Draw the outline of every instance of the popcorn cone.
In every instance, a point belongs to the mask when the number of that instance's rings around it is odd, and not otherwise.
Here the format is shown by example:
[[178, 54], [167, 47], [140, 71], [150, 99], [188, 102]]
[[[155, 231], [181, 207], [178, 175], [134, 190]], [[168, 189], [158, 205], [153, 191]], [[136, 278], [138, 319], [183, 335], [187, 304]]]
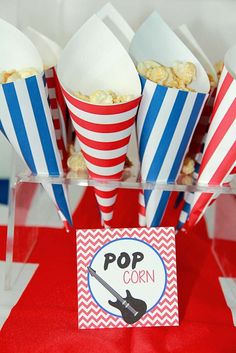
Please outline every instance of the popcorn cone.
[[[207, 136], [198, 178], [198, 183], [208, 185], [221, 185], [231, 180], [235, 174], [236, 152], [236, 92], [236, 68], [235, 64], [236, 60], [236, 46], [233, 46], [227, 53], [224, 60], [225, 64], [220, 80], [211, 118], [209, 130]], [[218, 196], [211, 193], [205, 193], [195, 192], [189, 202], [190, 213], [186, 228], [189, 228], [195, 225], [202, 217], [207, 207]]]
[[[197, 92], [183, 91], [172, 88], [165, 87], [141, 77], [142, 91], [143, 94], [137, 118], [137, 133], [141, 166], [141, 177], [143, 181], [154, 182], [174, 182], [178, 175], [186, 152], [190, 141], [208, 95], [209, 87], [209, 81], [206, 72], [196, 58], [172, 31], [160, 17], [157, 13], [153, 13], [143, 24], [136, 33], [132, 41], [130, 48], [130, 53], [136, 64], [145, 60], [154, 60], [168, 66], [172, 66], [176, 60], [193, 62], [197, 69], [197, 79], [189, 86]], [[144, 193], [147, 226], [157, 226], [161, 223], [171, 192], [156, 190], [145, 190]]]
[[[26, 36], [11, 25], [0, 19], [1, 54], [0, 57], [0, 72], [13, 69], [20, 70], [27, 68], [34, 68], [41, 72], [40, 74], [23, 79], [19, 79], [14, 82], [0, 85], [0, 115], [3, 128], [8, 139], [18, 154], [26, 163], [34, 175], [50, 175], [57, 176], [63, 174], [60, 156], [57, 147], [50, 109], [48, 103], [46, 84], [44, 74], [42, 71], [43, 67], [41, 59], [36, 49]], [[67, 192], [64, 185], [57, 184], [57, 185], [43, 183], [44, 187], [55, 204], [58, 210], [60, 210], [63, 216], [63, 220], [72, 223], [68, 204]]]
[[[58, 65], [58, 77], [63, 88], [63, 92], [83, 155], [87, 166], [89, 175], [92, 179], [113, 180], [120, 180], [122, 175], [129, 142], [140, 100], [141, 87], [137, 72], [128, 54], [113, 34], [97, 16], [92, 16], [73, 37], [64, 50]], [[97, 105], [82, 101], [70, 93], [79, 90], [85, 94], [89, 94], [98, 89], [110, 89], [123, 94], [131, 94], [138, 97], [126, 103], [110, 105]], [[106, 227], [110, 226], [117, 194], [117, 188], [106, 185], [94, 188], [102, 219], [102, 224]], [[83, 51], [83, 55], [81, 55], [80, 47]]]
[[69, 130], [69, 126], [68, 126], [70, 122], [68, 109], [67, 109], [61, 89], [57, 76], [56, 71], [56, 66], [59, 59], [61, 53], [61, 49], [58, 44], [53, 41], [41, 33], [37, 31], [31, 27], [24, 28], [24, 33], [29, 37], [38, 50], [43, 62], [46, 80], [48, 91], [49, 102], [55, 131], [57, 144], [61, 157], [63, 169], [66, 171], [67, 169], [67, 165], [68, 153], [67, 149], [68, 143], [67, 139]]

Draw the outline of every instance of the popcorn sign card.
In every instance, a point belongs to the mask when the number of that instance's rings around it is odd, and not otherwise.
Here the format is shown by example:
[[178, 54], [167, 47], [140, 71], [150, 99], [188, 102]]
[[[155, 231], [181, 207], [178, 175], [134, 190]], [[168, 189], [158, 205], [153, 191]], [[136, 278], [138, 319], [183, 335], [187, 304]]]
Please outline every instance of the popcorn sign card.
[[177, 287], [175, 247], [175, 236], [173, 228], [126, 228], [118, 229], [77, 230], [77, 263], [78, 285], [78, 327], [82, 329], [136, 327], [161, 326], [178, 326], [178, 310]]

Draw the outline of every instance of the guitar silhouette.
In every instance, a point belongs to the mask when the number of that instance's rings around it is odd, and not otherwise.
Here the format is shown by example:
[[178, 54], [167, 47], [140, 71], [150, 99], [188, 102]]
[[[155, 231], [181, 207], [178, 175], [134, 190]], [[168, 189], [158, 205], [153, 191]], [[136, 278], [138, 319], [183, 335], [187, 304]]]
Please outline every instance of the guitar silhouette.
[[117, 301], [114, 302], [110, 300], [108, 302], [110, 305], [118, 309], [121, 313], [122, 317], [126, 323], [130, 324], [134, 324], [136, 322], [146, 313], [147, 307], [146, 303], [142, 300], [134, 298], [131, 294], [129, 290], [125, 290], [127, 295], [125, 299], [120, 295], [106, 282], [97, 274], [95, 270], [90, 267], [88, 267], [88, 271], [92, 277], [93, 277], [109, 291], [112, 295], [116, 297]]

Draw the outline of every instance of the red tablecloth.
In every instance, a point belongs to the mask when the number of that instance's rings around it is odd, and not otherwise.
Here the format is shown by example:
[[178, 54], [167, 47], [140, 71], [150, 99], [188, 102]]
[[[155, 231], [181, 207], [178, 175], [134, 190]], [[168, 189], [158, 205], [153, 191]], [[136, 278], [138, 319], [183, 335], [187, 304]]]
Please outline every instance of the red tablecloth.
[[[94, 353], [100, 351], [104, 353], [152, 353], [156, 352], [189, 353], [198, 352], [219, 353], [236, 353], [236, 330], [233, 326], [230, 311], [227, 307], [218, 280], [220, 273], [210, 249], [211, 241], [207, 238], [205, 226], [203, 220], [190, 235], [179, 234], [176, 238], [180, 321], [180, 327], [168, 327], [131, 329], [77, 330], [76, 273], [76, 263], [75, 234], [68, 235], [62, 230], [41, 229], [37, 245], [29, 261], [39, 263], [39, 268], [0, 333], [0, 353], [44, 353], [65, 352]], [[137, 199], [137, 191], [122, 190], [119, 196], [114, 223], [118, 227], [129, 226], [135, 226], [137, 222], [137, 209], [134, 203]], [[87, 193], [75, 215], [77, 226], [94, 228], [99, 226], [99, 216], [91, 188]], [[0, 249], [4, 248], [4, 237], [2, 228], [0, 239]], [[171, 219], [177, 216], [173, 212]], [[90, 212], [83, 212], [86, 207]]]

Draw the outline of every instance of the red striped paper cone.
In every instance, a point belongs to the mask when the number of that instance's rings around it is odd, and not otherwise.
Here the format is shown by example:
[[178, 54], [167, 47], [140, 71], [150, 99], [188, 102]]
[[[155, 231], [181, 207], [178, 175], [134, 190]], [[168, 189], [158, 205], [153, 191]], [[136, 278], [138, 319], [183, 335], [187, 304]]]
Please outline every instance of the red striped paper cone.
[[[121, 178], [127, 153], [131, 133], [134, 126], [135, 118], [140, 100], [140, 97], [129, 102], [107, 106], [101, 105], [95, 105], [79, 100], [63, 89], [64, 96], [68, 106], [72, 120], [82, 151], [88, 170], [89, 175], [92, 179], [109, 180], [120, 180]], [[117, 196], [117, 188], [108, 186], [95, 187], [95, 193], [101, 214], [102, 222], [105, 227], [109, 227], [111, 223], [115, 201]]]
[[[94, 15], [82, 26], [67, 44], [59, 60], [57, 71], [76, 134], [78, 138], [87, 167], [90, 178], [107, 181], [121, 179], [130, 138], [140, 100], [141, 88], [139, 77], [133, 62], [127, 52], [118, 40], [101, 19]], [[95, 105], [78, 99], [70, 93], [78, 91], [88, 95], [97, 90], [110, 90], [123, 95], [131, 95], [137, 98], [125, 103], [110, 105]], [[110, 227], [117, 193], [117, 188], [105, 183], [100, 187], [95, 187], [95, 194], [100, 208], [103, 226]]]
[[[201, 165], [199, 173], [198, 184], [221, 185], [226, 182], [227, 176], [233, 172], [236, 159], [236, 86], [236, 66], [234, 77], [232, 73], [235, 71], [230, 68], [230, 63], [223, 70], [219, 84], [210, 124], [209, 131], [207, 136]], [[191, 205], [191, 210], [188, 221], [187, 228], [191, 227], [197, 223], [204, 213], [207, 207], [215, 196], [211, 193], [205, 193], [195, 192]], [[231, 49], [234, 53], [236, 59], [236, 46]]]
[[60, 153], [63, 169], [63, 170], [67, 171], [67, 164], [68, 154], [67, 147], [68, 143], [67, 142], [67, 138], [69, 114], [67, 108], [56, 73], [55, 67], [45, 70], [45, 74], [48, 91], [48, 95], [53, 122], [54, 127], [55, 131], [58, 149]]
[[141, 227], [145, 227], [146, 225], [146, 215], [145, 204], [144, 195], [144, 191], [141, 189], [139, 192], [139, 211], [138, 218], [139, 226]]

